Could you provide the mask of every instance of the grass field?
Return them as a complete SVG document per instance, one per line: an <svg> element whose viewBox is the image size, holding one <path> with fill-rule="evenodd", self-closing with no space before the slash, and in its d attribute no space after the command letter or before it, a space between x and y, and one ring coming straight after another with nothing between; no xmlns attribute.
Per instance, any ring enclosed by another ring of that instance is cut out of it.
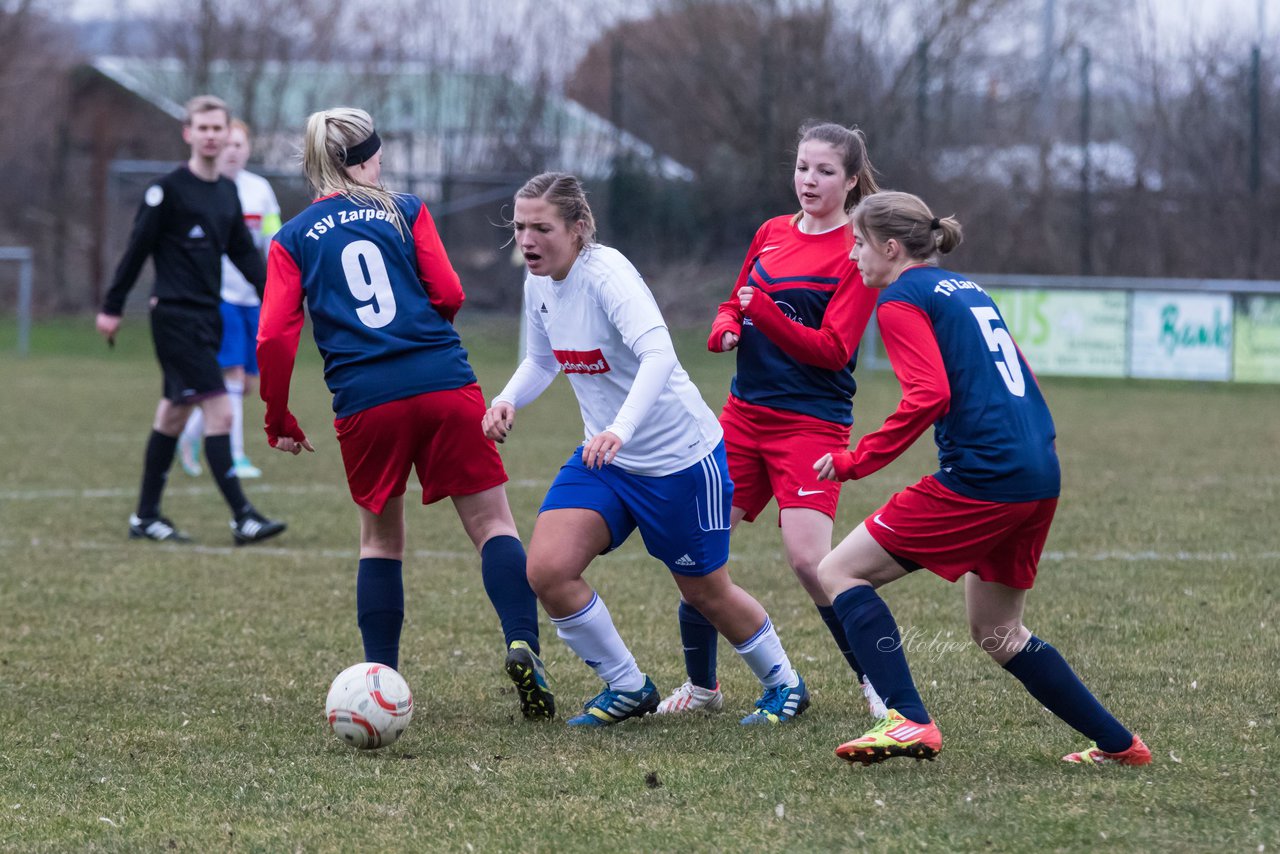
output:
<svg viewBox="0 0 1280 854"><path fill-rule="evenodd" d="M13 357L13 326L0 326L0 732L0 850L230 850L669 851L699 850L1274 851L1280 846L1280 763L1276 712L1280 663L1280 391L1276 387L1045 379L1065 475L1063 498L1026 619L1032 630L1060 648L1098 695L1151 745L1156 762L1144 769L1066 767L1058 757L1084 744L967 641L960 589L920 572L885 593L910 638L912 669L947 741L938 761L850 768L831 750L869 725L849 674L815 612L783 563L776 526L765 520L735 534L733 576L764 602L815 697L811 710L791 726L744 731L735 722L759 693L745 666L721 643L721 672L729 713L681 720L649 718L597 733L523 721L501 667L501 636L480 584L478 562L448 504L410 508L402 671L416 692L416 720L400 743L377 753L355 753L322 730L322 706L329 679L362 656L354 610L356 515L345 486L318 358L305 338L294 387L294 409L319 451L300 459L269 452L254 429L251 448L266 477L246 487L261 510L289 521L289 532L263 547L235 549L212 481L174 472L164 510L200 541L190 548L127 541L147 425L160 387L143 318L129 316L116 350L106 350L86 319L37 326L29 359ZM588 571L641 664L665 692L683 680L672 582L635 540ZM581 434L568 386L560 379L521 419L504 451L517 521L527 537L544 487ZM898 488L933 470L932 443L927 438L891 468L844 489L839 535ZM483 385L495 392L515 364L513 327L471 317L461 327ZM594 678L543 621L544 654L563 711L598 691ZM732 360L705 354L697 331L677 338L682 360L715 409L726 394ZM860 378L859 430L877 427L898 399L892 375L873 372Z"/></svg>

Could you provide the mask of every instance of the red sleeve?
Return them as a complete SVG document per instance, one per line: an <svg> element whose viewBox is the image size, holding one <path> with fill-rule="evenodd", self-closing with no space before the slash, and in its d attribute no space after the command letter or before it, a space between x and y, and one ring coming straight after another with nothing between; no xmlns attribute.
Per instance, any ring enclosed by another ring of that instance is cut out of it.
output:
<svg viewBox="0 0 1280 854"><path fill-rule="evenodd" d="M722 343L724 333L729 332L740 336L742 330L743 310L737 295L739 289L747 283L750 272L758 255L758 250L764 228L763 225L753 239L741 269L733 286L729 299L719 304L710 332L707 347L712 352L723 352Z"/></svg>
<svg viewBox="0 0 1280 854"><path fill-rule="evenodd" d="M261 308L256 351L260 374L260 396L266 405L265 428L269 444L274 448L279 437L289 437L301 443L306 437L288 408L290 384L304 318L301 276L296 260L278 243L274 241L270 245L267 264L267 280Z"/></svg>
<svg viewBox="0 0 1280 854"><path fill-rule="evenodd" d="M863 478L892 462L949 409L950 399L949 382L933 328L925 312L917 306L892 301L880 307L877 314L880 332L892 365L904 394L895 412L888 417L881 428L862 437L853 451L833 455L837 476L842 480Z"/></svg>
<svg viewBox="0 0 1280 854"><path fill-rule="evenodd" d="M755 326L790 357L806 364L833 371L841 369L848 363L862 336L875 304L877 293L863 284L860 274L855 266L841 281L826 310L821 327L814 330L785 316L770 295L757 287L745 312Z"/></svg>
<svg viewBox="0 0 1280 854"><path fill-rule="evenodd" d="M421 281L432 305L442 317L451 322L463 304L465 297L460 281L448 258L431 216L424 204L413 224L412 230Z"/></svg>

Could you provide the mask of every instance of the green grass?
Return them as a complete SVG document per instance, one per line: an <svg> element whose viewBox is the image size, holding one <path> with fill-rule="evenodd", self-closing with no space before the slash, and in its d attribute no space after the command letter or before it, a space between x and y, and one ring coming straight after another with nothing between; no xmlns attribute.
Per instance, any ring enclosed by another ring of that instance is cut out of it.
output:
<svg viewBox="0 0 1280 854"><path fill-rule="evenodd" d="M812 607L784 565L772 514L735 534L733 576L764 602L815 695L813 708L792 726L744 732L735 722L759 693L747 670L722 643L720 672L732 714L681 720L650 718L598 733L524 722L501 667L501 635L480 583L477 560L448 504L410 508L402 670L415 690L417 717L402 742L377 753L356 753L322 731L322 704L330 678L361 655L353 608L357 516L347 494L315 348L304 338L293 407L320 450L299 459L269 452L252 430L253 456L266 475L247 489L262 510L289 520L290 531L267 546L234 550L213 482L174 472L165 510L200 540L194 549L131 543L123 536L136 489L147 425L161 387L143 319L131 315L114 351L105 349L87 318L37 325L30 359L0 356L0 733L0 850L261 850L639 851L726 850L1258 850L1280 846L1276 715L1280 612L1280 395L1274 387L1043 379L1058 424L1065 493L1027 613L1028 626L1061 649L1100 697L1150 743L1157 761L1145 769L1065 767L1058 757L1084 744L967 641L960 589L920 572L886 591L897 618L913 635L912 669L947 741L939 761L849 768L831 750L869 724L847 671ZM672 581L635 540L589 570L641 664L665 691L683 680ZM516 519L527 537L545 485L581 434L574 401L562 380L522 415L504 451ZM896 489L933 470L927 438L887 471L846 487L837 532L844 533ZM514 364L512 327L470 317L461 328L485 389L496 392ZM543 623L545 655L563 711L594 695L598 683ZM724 400L732 362L703 352L700 330L677 338L683 361L715 409ZM889 373L861 377L859 430L875 428L898 399ZM0 347L13 341L13 324L0 327Z"/></svg>

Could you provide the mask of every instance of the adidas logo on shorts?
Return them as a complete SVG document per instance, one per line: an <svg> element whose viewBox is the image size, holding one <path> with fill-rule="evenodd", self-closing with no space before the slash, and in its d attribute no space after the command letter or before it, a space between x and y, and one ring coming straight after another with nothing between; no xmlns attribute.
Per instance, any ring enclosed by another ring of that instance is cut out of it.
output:
<svg viewBox="0 0 1280 854"><path fill-rule="evenodd" d="M695 566L696 564L694 560L687 553L674 561L675 564L681 566Z"/></svg>

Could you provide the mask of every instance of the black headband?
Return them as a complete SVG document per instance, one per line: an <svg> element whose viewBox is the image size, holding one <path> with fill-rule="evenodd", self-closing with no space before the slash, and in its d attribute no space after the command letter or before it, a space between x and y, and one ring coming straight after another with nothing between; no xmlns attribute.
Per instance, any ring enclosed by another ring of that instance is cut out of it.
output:
<svg viewBox="0 0 1280 854"><path fill-rule="evenodd" d="M930 220L930 230L938 230L941 228L941 224L939 218L935 217Z"/></svg>
<svg viewBox="0 0 1280 854"><path fill-rule="evenodd" d="M342 165L348 167L355 166L367 161L376 154L381 147L381 141L375 129L367 139L346 149Z"/></svg>

